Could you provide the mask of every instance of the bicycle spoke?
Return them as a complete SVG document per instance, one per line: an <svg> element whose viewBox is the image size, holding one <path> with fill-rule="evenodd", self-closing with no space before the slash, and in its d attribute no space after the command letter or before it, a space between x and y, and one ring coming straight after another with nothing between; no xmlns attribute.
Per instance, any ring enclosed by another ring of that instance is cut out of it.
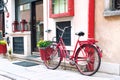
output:
<svg viewBox="0 0 120 80"><path fill-rule="evenodd" d="M100 65L101 59L100 61L100 56L98 55L98 51L97 50L94 46L90 45L87 45L83 46L84 47L80 50L77 50L80 52L77 52L76 57L75 55L76 65L80 73L84 75L92 75L98 71ZM82 55L83 52L84 55Z"/></svg>
<svg viewBox="0 0 120 80"><path fill-rule="evenodd" d="M51 45L52 51L48 51L47 53L49 53L49 59L48 60L44 60L44 62L47 68L55 70L53 69L55 69L60 65L61 61L60 56L60 52L58 48L57 49L56 44L53 44Z"/></svg>

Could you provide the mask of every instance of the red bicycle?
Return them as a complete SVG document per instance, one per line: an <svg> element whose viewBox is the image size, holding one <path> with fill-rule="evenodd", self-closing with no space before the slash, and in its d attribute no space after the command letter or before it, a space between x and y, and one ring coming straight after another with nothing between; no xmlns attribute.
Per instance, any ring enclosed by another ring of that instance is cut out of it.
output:
<svg viewBox="0 0 120 80"><path fill-rule="evenodd" d="M85 35L84 34L83 32L76 33L77 37L78 35L78 39L77 41L72 55L69 54L68 50L67 50L63 40L62 38L64 33L67 28L71 28L68 26L66 27L63 28L65 29L62 29L58 27L56 28L59 29L61 32L62 30L62 33L60 37L59 38L59 42L57 43L58 42L53 42L52 45L50 45L51 50L47 51L48 55L49 53L49 57L50 58L44 59L44 63L48 69L54 69L52 70L56 69L60 66L61 62L64 58L69 61L69 62L72 66L76 66L78 70L81 74L89 76L95 74L98 70L100 66L101 62L102 52L100 48L94 43L98 42L93 39L90 39L86 41L80 41L80 37Z"/></svg>

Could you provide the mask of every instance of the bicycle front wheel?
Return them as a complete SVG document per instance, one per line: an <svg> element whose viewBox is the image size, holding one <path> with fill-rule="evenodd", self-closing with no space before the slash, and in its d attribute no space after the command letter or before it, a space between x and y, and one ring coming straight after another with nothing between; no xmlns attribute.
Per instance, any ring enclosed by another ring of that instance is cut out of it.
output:
<svg viewBox="0 0 120 80"><path fill-rule="evenodd" d="M58 68L61 62L60 51L56 44L54 43L49 47L53 50L49 51L50 57L49 55L49 59L44 60L44 62L45 66L49 69L52 69L53 70Z"/></svg>
<svg viewBox="0 0 120 80"><path fill-rule="evenodd" d="M78 69L79 72L84 75L89 76L93 75L94 74L98 71L99 68L101 63L101 59L99 53L99 52L95 46L88 44L83 45L82 47L78 48L77 53L76 51L75 59L76 65Z"/></svg>

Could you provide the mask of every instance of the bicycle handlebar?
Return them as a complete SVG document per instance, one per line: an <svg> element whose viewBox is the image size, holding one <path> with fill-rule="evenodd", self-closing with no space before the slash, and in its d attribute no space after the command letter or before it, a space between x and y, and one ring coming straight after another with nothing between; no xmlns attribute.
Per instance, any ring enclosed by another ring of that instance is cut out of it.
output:
<svg viewBox="0 0 120 80"><path fill-rule="evenodd" d="M67 26L63 28L65 29L61 29L58 25L57 28L58 29L61 31L62 31L61 37L62 37L64 33L67 28L71 28L71 26Z"/></svg>
<svg viewBox="0 0 120 80"><path fill-rule="evenodd" d="M65 29L70 28L72 27L70 26L63 27L65 28L63 29L58 26L57 25L57 29L58 29L63 32Z"/></svg>

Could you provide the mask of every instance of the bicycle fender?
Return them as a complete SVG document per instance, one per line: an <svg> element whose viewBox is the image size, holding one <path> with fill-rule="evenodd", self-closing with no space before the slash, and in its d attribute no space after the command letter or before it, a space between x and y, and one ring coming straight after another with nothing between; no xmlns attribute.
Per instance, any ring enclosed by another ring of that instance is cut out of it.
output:
<svg viewBox="0 0 120 80"><path fill-rule="evenodd" d="M98 50L100 57L102 57L102 49L98 46L96 44L92 45Z"/></svg>

